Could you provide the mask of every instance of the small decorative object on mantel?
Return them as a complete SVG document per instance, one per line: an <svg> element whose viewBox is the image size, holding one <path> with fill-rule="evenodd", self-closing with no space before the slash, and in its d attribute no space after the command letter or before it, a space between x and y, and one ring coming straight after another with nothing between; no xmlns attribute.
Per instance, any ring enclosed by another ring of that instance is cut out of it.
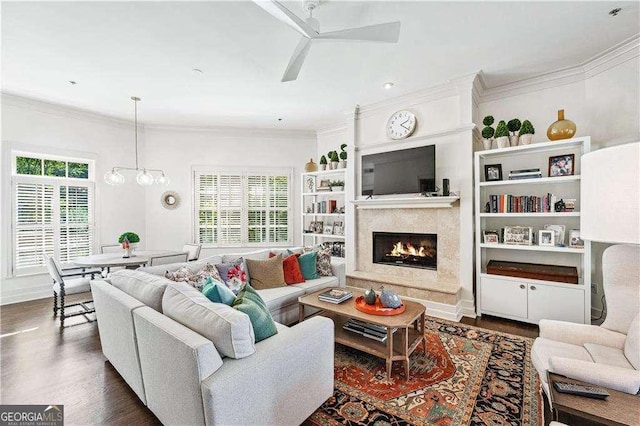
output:
<svg viewBox="0 0 640 426"><path fill-rule="evenodd" d="M313 160L313 158L311 158L309 162L305 164L304 170L308 173L311 172L315 172L318 170L318 166Z"/></svg>
<svg viewBox="0 0 640 426"><path fill-rule="evenodd" d="M322 155L319 162L319 170L322 171L326 170L327 166L327 160L325 156L323 155Z"/></svg>
<svg viewBox="0 0 640 426"><path fill-rule="evenodd" d="M519 145L527 145L532 143L532 138L535 133L535 130L532 124L529 120L524 120L520 129L519 134Z"/></svg>
<svg viewBox="0 0 640 426"><path fill-rule="evenodd" d="M519 140L518 131L520 130L521 126L521 122L518 118L514 118L507 123L507 127L511 134L509 137L510 145L511 146L513 147L518 145Z"/></svg>
<svg viewBox="0 0 640 426"><path fill-rule="evenodd" d="M490 150L491 148L493 137L495 133L495 129L491 126L494 121L494 117L490 115L483 118L483 123L485 126L482 131L482 135L483 139L482 141L484 150Z"/></svg>
<svg viewBox="0 0 640 426"><path fill-rule="evenodd" d="M569 139L575 135L576 131L576 127L575 123L570 120L566 120L564 116L564 110L558 110L558 120L550 125L547 131L547 136L550 141Z"/></svg>
<svg viewBox="0 0 640 426"><path fill-rule="evenodd" d="M124 250L123 258L129 258L132 254L135 247L135 244L139 243L140 239L136 233L128 231L130 232L125 232L118 237L118 241L122 246Z"/></svg>
<svg viewBox="0 0 640 426"><path fill-rule="evenodd" d="M391 308L394 309L400 307L402 304L402 302L396 293L390 290L387 290L383 287L381 287L381 291L380 300L383 306L387 308Z"/></svg>
<svg viewBox="0 0 640 426"><path fill-rule="evenodd" d="M342 169L346 168L346 162L348 154L347 153L345 149L348 145L343 143L340 147L341 152L339 154L340 161L339 162L339 168Z"/></svg>
<svg viewBox="0 0 640 426"><path fill-rule="evenodd" d="M501 120L498 124L496 128L495 135L494 135L496 142L498 148L505 148L509 147L509 131L505 122L505 121Z"/></svg>

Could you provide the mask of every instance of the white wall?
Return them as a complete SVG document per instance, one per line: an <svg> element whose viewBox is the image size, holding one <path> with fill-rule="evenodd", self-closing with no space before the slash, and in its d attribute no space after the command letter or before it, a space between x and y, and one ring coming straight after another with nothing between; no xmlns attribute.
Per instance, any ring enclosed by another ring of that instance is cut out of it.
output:
<svg viewBox="0 0 640 426"><path fill-rule="evenodd" d="M37 152L93 158L96 165L96 221L95 248L102 243L114 243L123 231L135 231L140 235L143 247L145 242L145 211L144 192L129 175L124 187L115 188L104 183L103 176L114 165L132 165L134 161L134 126L124 121L116 120L79 110L54 105L9 95L2 94L2 185L1 198L2 220L0 230L0 304L48 296L51 294L51 280L46 274L17 278L10 277L11 245L11 181L10 150L14 147ZM144 147L144 136L140 143Z"/></svg>
<svg viewBox="0 0 640 426"><path fill-rule="evenodd" d="M192 240L193 205L192 200L192 166L202 166L269 168L278 167L293 168L292 210L294 237L294 244L299 245L301 240L300 209L300 175L304 170L304 166L316 152L316 138L314 132L298 132L239 129L204 130L146 128L146 158L153 167L165 170L171 181L167 187L152 186L146 192L146 231L148 247L155 249L181 249L183 244ZM166 190L176 191L181 198L181 205L173 210L164 209L160 203L161 194ZM216 251L204 249L201 256L205 256Z"/></svg>

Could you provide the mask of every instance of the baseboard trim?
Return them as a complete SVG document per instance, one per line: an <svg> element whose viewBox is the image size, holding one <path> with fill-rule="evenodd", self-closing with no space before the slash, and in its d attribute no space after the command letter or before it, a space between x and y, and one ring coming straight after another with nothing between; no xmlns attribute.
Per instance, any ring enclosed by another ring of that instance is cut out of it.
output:
<svg viewBox="0 0 640 426"><path fill-rule="evenodd" d="M44 289L40 289L34 290L27 292L18 292L0 297L0 306L8 305L18 303L41 299L52 297L52 290L50 285Z"/></svg>

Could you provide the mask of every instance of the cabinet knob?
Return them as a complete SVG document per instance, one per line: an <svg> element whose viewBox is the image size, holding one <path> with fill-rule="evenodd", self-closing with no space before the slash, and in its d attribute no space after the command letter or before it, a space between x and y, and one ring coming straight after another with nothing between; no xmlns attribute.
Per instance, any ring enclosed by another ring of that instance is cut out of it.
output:
<svg viewBox="0 0 640 426"><path fill-rule="evenodd" d="M533 292L534 291L536 290L536 287L532 285L530 288Z"/></svg>
<svg viewBox="0 0 640 426"><path fill-rule="evenodd" d="M520 289L525 289L525 285L524 284L520 284Z"/></svg>

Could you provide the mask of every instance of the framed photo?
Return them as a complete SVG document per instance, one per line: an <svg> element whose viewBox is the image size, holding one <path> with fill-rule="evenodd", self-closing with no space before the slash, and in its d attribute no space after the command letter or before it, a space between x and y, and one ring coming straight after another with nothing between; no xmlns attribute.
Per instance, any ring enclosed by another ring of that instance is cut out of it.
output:
<svg viewBox="0 0 640 426"><path fill-rule="evenodd" d="M566 154L562 155L549 157L549 161L548 176L552 177L574 175L575 154Z"/></svg>
<svg viewBox="0 0 640 426"><path fill-rule="evenodd" d="M557 246L564 246L565 226L563 225L552 224L552 225L548 224L544 226L543 230L550 230L554 232L554 244Z"/></svg>
<svg viewBox="0 0 640 426"><path fill-rule="evenodd" d="M575 229L571 229L569 233L569 246L573 248L583 248L584 246L584 242L580 237L580 231Z"/></svg>
<svg viewBox="0 0 640 426"><path fill-rule="evenodd" d="M323 221L316 221L315 224L314 233L318 234L322 234L323 232L323 225L324 225Z"/></svg>
<svg viewBox="0 0 640 426"><path fill-rule="evenodd" d="M333 235L344 235L343 221L335 221L333 225L333 229L332 231Z"/></svg>
<svg viewBox="0 0 640 426"><path fill-rule="evenodd" d="M499 244L500 240L498 231L494 230L487 230L483 231L483 242L486 244Z"/></svg>
<svg viewBox="0 0 640 426"><path fill-rule="evenodd" d="M316 228L316 222L314 221L312 221L309 223L308 232L313 233L315 232Z"/></svg>
<svg viewBox="0 0 640 426"><path fill-rule="evenodd" d="M327 191L330 190L330 180L328 179L323 179L325 180L320 180L320 182L317 188L318 191L327 190Z"/></svg>
<svg viewBox="0 0 640 426"><path fill-rule="evenodd" d="M491 165L485 165L484 167L485 181L499 181L503 179L502 172L502 168L501 164L493 164Z"/></svg>
<svg viewBox="0 0 640 426"><path fill-rule="evenodd" d="M532 227L514 226L505 226L504 231L504 244L519 245L532 245Z"/></svg>
<svg viewBox="0 0 640 426"><path fill-rule="evenodd" d="M541 246L555 246L555 234L553 230L539 230L539 234L538 243Z"/></svg>
<svg viewBox="0 0 640 426"><path fill-rule="evenodd" d="M326 225L325 224L323 231L324 234L332 234L333 229L333 225L328 225L330 224Z"/></svg>

